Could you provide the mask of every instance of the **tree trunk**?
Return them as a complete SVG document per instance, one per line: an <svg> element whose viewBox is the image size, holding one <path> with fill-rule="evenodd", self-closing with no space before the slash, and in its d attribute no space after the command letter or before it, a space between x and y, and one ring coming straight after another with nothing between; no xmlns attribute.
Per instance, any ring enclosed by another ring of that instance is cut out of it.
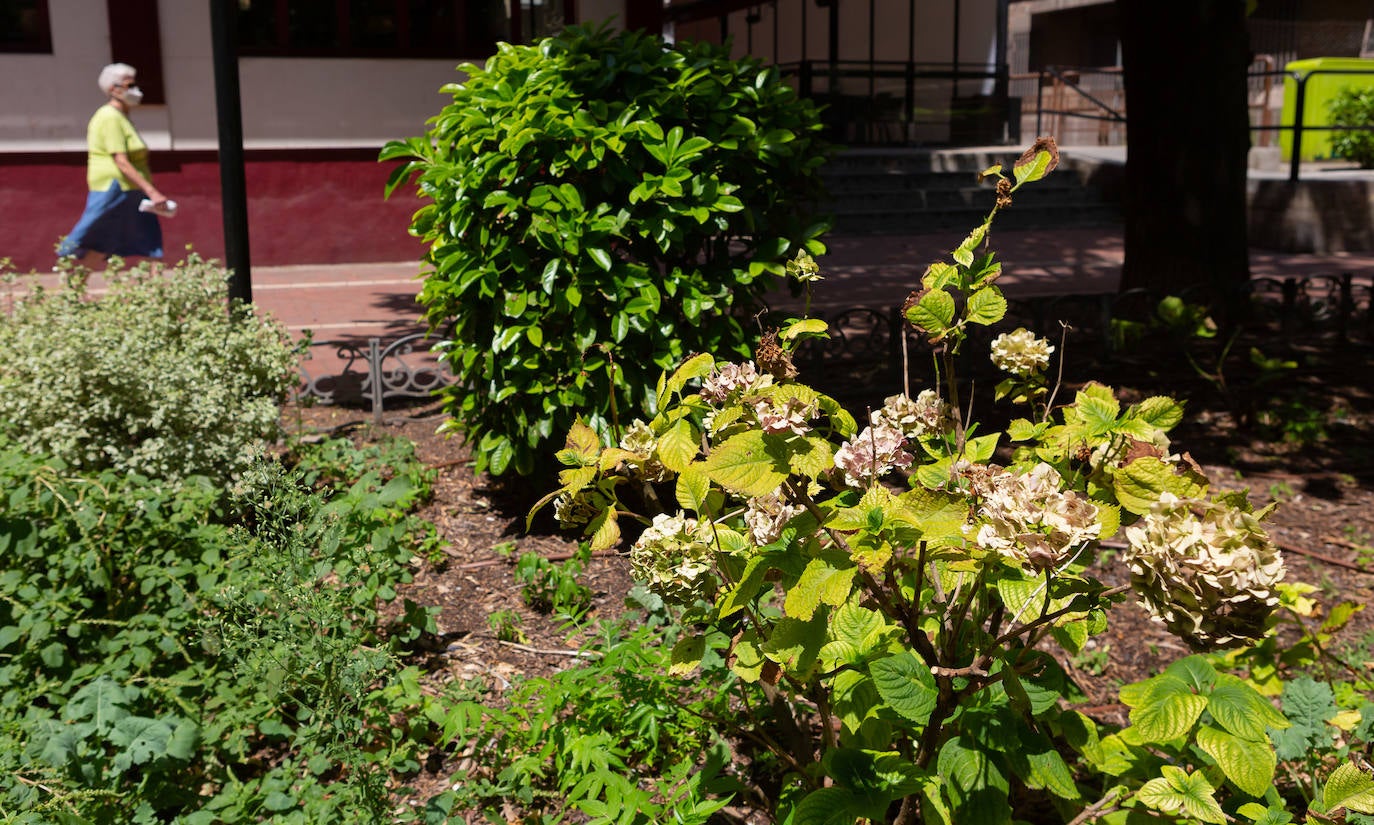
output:
<svg viewBox="0 0 1374 825"><path fill-rule="evenodd" d="M1246 73L1250 60L1245 0L1118 0L1126 102L1128 149L1123 200L1125 216L1123 289L1145 287L1157 294L1181 294L1196 300L1209 300L1222 312L1249 276L1246 209L1247 156L1249 145Z"/></svg>

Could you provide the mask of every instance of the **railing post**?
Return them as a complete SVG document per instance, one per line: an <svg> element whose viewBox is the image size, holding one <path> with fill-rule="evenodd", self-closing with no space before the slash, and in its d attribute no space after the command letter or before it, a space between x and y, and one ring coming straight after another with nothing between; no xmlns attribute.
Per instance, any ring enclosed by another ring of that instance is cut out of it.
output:
<svg viewBox="0 0 1374 825"><path fill-rule="evenodd" d="M1295 73L1296 88L1294 122L1292 128L1292 147L1290 165L1289 181L1295 183L1299 180L1301 157L1305 99L1305 88L1307 80L1310 74Z"/></svg>
<svg viewBox="0 0 1374 825"><path fill-rule="evenodd" d="M1037 78L1036 101L1036 127L1035 134L1037 138L1045 133L1042 128L1043 106L1043 83L1045 76L1045 72L1043 69L1039 71Z"/></svg>
<svg viewBox="0 0 1374 825"><path fill-rule="evenodd" d="M380 339L374 337L369 339L369 367L368 378L370 391L372 395L373 424L380 427L383 423L383 384L381 374L382 368L380 350Z"/></svg>

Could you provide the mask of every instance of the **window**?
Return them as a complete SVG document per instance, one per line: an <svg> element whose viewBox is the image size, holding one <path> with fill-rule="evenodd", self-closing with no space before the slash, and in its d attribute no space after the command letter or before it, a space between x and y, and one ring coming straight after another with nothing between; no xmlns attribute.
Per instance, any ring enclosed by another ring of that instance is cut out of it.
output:
<svg viewBox="0 0 1374 825"><path fill-rule="evenodd" d="M494 52L497 40L525 41L537 19L542 23L554 5L571 12L571 0L516 0L516 21L509 15L510 0L238 0L238 35L241 54L270 56L482 58ZM519 17L529 17L522 26Z"/></svg>
<svg viewBox="0 0 1374 825"><path fill-rule="evenodd" d="M0 5L0 53L52 53L52 49L47 0L4 0Z"/></svg>

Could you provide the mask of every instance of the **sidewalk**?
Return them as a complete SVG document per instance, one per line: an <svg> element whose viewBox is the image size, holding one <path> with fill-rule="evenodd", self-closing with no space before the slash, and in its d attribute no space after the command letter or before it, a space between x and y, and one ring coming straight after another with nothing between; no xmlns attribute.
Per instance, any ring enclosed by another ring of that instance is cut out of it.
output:
<svg viewBox="0 0 1374 825"><path fill-rule="evenodd" d="M366 349L369 338L378 337L383 345L405 335L424 331L415 297L422 285L419 262L257 267L252 272L254 302L299 335L309 328L313 334L312 358L305 366L312 375L326 375L343 364L331 340ZM1120 227L1042 231L993 231L992 245L1005 269L1000 285L1012 297L1116 291L1124 255ZM828 238L829 253L818 260L824 280L815 285L813 307L891 307L901 303L929 264L944 259L964 239L962 230L910 236L845 236ZM1352 272L1365 280L1374 275L1374 253L1291 254L1251 249L1251 277L1293 277ZM782 310L799 304L785 289L770 296L770 305Z"/></svg>

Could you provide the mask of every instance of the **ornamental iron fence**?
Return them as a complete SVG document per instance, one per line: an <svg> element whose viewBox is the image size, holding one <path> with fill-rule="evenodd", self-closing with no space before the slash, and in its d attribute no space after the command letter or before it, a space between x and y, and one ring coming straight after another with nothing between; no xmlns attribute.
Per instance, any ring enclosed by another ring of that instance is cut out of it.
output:
<svg viewBox="0 0 1374 825"><path fill-rule="evenodd" d="M852 307L817 313L828 325L828 337L806 341L793 357L805 379L843 402L872 398L873 391L899 392L903 376L921 376L929 356L897 308ZM1244 329L1263 337L1267 345L1326 345L1367 347L1374 342L1374 282L1347 274L1252 279L1242 287L1250 309ZM318 346L333 347L342 367L337 373L314 376L303 366L295 398L327 404L361 404L370 407L374 423L382 424L388 402L426 398L456 381L439 356L453 341L416 332L384 345L379 338L370 338L365 347L354 342L325 341ZM1143 289L1123 292L1042 296L1009 300L1007 318L998 328L1021 326L1054 341L1071 342L1072 351L1105 363L1130 355L1128 328L1148 324L1163 296ZM966 351L983 352L997 330L978 327ZM964 374L981 381L991 368L986 358L967 360ZM776 325L785 314L774 312L764 318ZM1187 302L1189 293L1177 296Z"/></svg>

